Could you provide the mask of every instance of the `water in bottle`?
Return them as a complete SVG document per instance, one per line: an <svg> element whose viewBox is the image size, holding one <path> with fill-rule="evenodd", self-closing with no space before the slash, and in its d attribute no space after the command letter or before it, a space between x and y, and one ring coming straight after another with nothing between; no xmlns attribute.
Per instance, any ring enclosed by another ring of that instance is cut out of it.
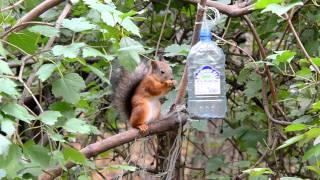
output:
<svg viewBox="0 0 320 180"><path fill-rule="evenodd" d="M189 114L191 118L203 118L207 119L220 118L225 118L227 109L226 91L225 70L225 56L221 48L218 47L215 42L211 41L211 33L209 27L203 25L200 32L200 41L192 47L189 53L187 58L188 70L188 102L187 107Z"/></svg>

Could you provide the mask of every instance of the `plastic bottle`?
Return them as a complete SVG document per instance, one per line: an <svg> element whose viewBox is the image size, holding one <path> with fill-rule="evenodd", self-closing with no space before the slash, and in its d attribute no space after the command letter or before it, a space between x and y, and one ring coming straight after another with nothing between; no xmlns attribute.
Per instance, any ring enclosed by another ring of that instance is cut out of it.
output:
<svg viewBox="0 0 320 180"><path fill-rule="evenodd" d="M188 102L187 107L189 114L191 118L203 118L208 119L221 118L225 118L227 109L226 89L225 72L225 56L221 48L218 47L215 42L211 41L212 36L210 31L207 25L203 25L200 32L200 41L192 47L189 53L187 58L188 70Z"/></svg>

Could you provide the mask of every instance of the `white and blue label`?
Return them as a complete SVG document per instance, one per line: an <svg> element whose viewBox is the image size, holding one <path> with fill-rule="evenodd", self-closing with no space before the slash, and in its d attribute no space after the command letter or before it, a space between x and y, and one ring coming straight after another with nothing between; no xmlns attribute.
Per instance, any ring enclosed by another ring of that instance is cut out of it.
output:
<svg viewBox="0 0 320 180"><path fill-rule="evenodd" d="M221 85L220 80L221 82L220 74L221 73L212 67L207 65L206 65L197 69L194 74L194 89L195 95L214 95L221 94Z"/></svg>

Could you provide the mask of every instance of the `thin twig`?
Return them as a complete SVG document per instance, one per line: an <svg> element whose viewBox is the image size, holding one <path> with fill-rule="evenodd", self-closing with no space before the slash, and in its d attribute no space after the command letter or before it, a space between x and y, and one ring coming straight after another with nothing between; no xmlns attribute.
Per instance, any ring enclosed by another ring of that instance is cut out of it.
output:
<svg viewBox="0 0 320 180"><path fill-rule="evenodd" d="M11 5L0 10L0 14L1 13L8 10L12 9L21 4L24 0L20 0L15 3Z"/></svg>

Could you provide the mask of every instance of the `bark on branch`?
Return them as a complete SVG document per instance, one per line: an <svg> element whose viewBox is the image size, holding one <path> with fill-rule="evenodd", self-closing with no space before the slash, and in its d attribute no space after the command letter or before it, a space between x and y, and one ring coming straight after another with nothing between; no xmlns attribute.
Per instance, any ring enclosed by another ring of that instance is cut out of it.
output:
<svg viewBox="0 0 320 180"><path fill-rule="evenodd" d="M217 9L222 13L227 15L231 17L239 17L248 14L252 12L253 8L251 4L247 2L232 4L233 5L228 5L218 2L210 0L207 0L206 5L210 7L213 7ZM198 3L201 1L199 0L185 0L192 3Z"/></svg>
<svg viewBox="0 0 320 180"><path fill-rule="evenodd" d="M142 137L137 129L130 129L130 130L114 135L103 140L89 145L79 151L82 153L88 158L96 156L101 153L116 147L127 143L135 140ZM150 124L149 127L149 131L146 135L160 134L172 130L177 129L181 125L185 124L187 119L186 115L183 113L175 112L161 120ZM45 180L49 180L59 176L62 174L63 170L61 166L57 166L53 168L46 170L38 179ZM64 166L69 169L76 165L76 164L69 162Z"/></svg>
<svg viewBox="0 0 320 180"><path fill-rule="evenodd" d="M56 6L64 1L65 0L45 0L34 8L29 12L22 17L17 23L16 25L11 28L13 29L14 27L14 32L20 31L26 27L26 25L21 25L25 23L33 20L40 16L40 15L48 10L53 7ZM16 27L19 26L18 28Z"/></svg>

